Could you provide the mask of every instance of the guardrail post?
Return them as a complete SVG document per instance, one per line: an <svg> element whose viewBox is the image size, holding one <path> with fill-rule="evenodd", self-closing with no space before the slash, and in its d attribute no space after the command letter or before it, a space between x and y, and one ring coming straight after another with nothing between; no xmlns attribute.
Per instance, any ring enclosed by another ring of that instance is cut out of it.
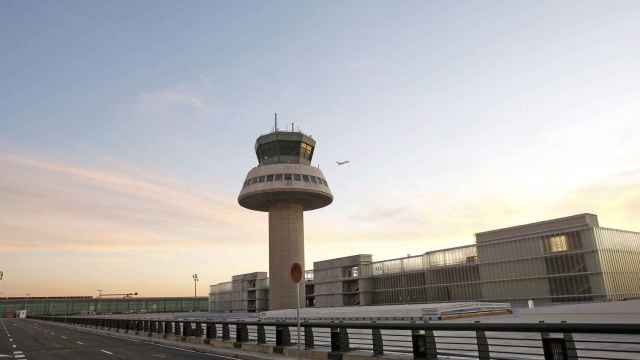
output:
<svg viewBox="0 0 640 360"><path fill-rule="evenodd" d="M285 346L290 346L291 344L289 327L285 325L279 325L277 326L276 327L276 346L280 347Z"/></svg>
<svg viewBox="0 0 640 360"><path fill-rule="evenodd" d="M343 327L334 327L330 329L331 339L331 351L329 355L331 359L336 360L340 360L342 357L342 353L349 351L349 342L347 329Z"/></svg>
<svg viewBox="0 0 640 360"><path fill-rule="evenodd" d="M372 336L373 350L374 356L381 356L384 354L384 350L383 341L380 329L378 328L372 328Z"/></svg>
<svg viewBox="0 0 640 360"><path fill-rule="evenodd" d="M173 329L174 335L179 336L181 335L181 326L180 322L176 321L174 321L173 324Z"/></svg>
<svg viewBox="0 0 640 360"><path fill-rule="evenodd" d="M229 324L227 323L222 323L222 339L223 341L228 340L230 340L230 333Z"/></svg>
<svg viewBox="0 0 640 360"><path fill-rule="evenodd" d="M209 339L215 339L217 336L216 331L217 333L216 324L214 323L207 323L206 326L206 338Z"/></svg>
<svg viewBox="0 0 640 360"><path fill-rule="evenodd" d="M248 329L247 325L245 324L236 324L236 342L239 343L246 342L249 340Z"/></svg>
<svg viewBox="0 0 640 360"><path fill-rule="evenodd" d="M340 335L340 346L341 350L339 351L344 352L349 351L349 340L347 328L341 327L339 331Z"/></svg>
<svg viewBox="0 0 640 360"><path fill-rule="evenodd" d="M412 330L412 343L414 359L437 360L437 349L434 335L432 330Z"/></svg>
<svg viewBox="0 0 640 360"><path fill-rule="evenodd" d="M564 339L560 338L547 338L543 337L542 339L544 355L545 360L568 360L567 352L566 343Z"/></svg>
<svg viewBox="0 0 640 360"><path fill-rule="evenodd" d="M187 337L192 336L192 322L190 321L186 321L188 322L183 322L182 330L183 328L182 335L183 337Z"/></svg>
<svg viewBox="0 0 640 360"><path fill-rule="evenodd" d="M557 360L578 359L577 351L573 337L571 333L564 332L562 338L555 337L557 338L550 337L549 332L542 332L541 335L545 360ZM566 321L561 321L562 324L566 324ZM538 323L544 323L542 320Z"/></svg>
<svg viewBox="0 0 640 360"><path fill-rule="evenodd" d="M477 328L476 333L476 339L478 351L478 359L481 360L489 360L490 358L490 354L488 341L484 330L478 330Z"/></svg>
<svg viewBox="0 0 640 360"><path fill-rule="evenodd" d="M571 333L563 333L563 338L565 342L566 350L566 355L568 359L576 359L578 358L577 351L573 337Z"/></svg>
<svg viewBox="0 0 640 360"><path fill-rule="evenodd" d="M260 324L258 324L257 327L257 343L260 344L266 344L266 336L265 329L264 325Z"/></svg>
<svg viewBox="0 0 640 360"><path fill-rule="evenodd" d="M313 330L311 325L305 325L304 328L304 343L305 349L312 349L314 346L314 337Z"/></svg>

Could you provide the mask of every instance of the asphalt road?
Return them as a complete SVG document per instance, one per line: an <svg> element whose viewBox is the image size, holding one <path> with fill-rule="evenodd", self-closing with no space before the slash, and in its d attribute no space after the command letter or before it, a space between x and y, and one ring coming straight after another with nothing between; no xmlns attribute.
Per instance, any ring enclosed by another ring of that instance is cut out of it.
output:
<svg viewBox="0 0 640 360"><path fill-rule="evenodd" d="M53 324L31 320L21 319L0 319L0 360L8 359L35 360L63 359L67 360L120 359L185 359L232 360L232 358L206 353L199 353L191 350L144 342L137 340L90 333Z"/></svg>

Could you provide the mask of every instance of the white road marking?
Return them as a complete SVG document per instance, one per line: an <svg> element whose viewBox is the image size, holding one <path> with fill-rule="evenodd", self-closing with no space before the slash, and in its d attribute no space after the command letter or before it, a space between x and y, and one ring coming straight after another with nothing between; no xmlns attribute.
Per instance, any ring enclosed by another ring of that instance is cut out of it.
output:
<svg viewBox="0 0 640 360"><path fill-rule="evenodd" d="M10 340L8 341L13 342L13 339L11 338L8 339Z"/></svg>
<svg viewBox="0 0 640 360"><path fill-rule="evenodd" d="M83 345L84 343L80 341L76 341L77 344Z"/></svg>
<svg viewBox="0 0 640 360"><path fill-rule="evenodd" d="M61 338L66 339L68 338L65 336L61 336Z"/></svg>
<svg viewBox="0 0 640 360"><path fill-rule="evenodd" d="M165 345L150 342L146 342L144 343L155 345L161 347L166 348L183 351L188 352L197 353L201 355L204 355L213 357L217 357L227 359L236 360L240 360L240 359L232 357L223 356L223 355L214 354L203 352L186 349L182 348Z"/></svg>
<svg viewBox="0 0 640 360"><path fill-rule="evenodd" d="M14 354L23 354L23 351L13 351Z"/></svg>
<svg viewBox="0 0 640 360"><path fill-rule="evenodd" d="M14 344L11 346L14 348L16 348L16 345Z"/></svg>
<svg viewBox="0 0 640 360"><path fill-rule="evenodd" d="M10 355L2 354L0 354L0 358L6 358L10 357Z"/></svg>
<svg viewBox="0 0 640 360"><path fill-rule="evenodd" d="M23 355L14 355L14 358L17 359L24 359L27 358Z"/></svg>
<svg viewBox="0 0 640 360"><path fill-rule="evenodd" d="M216 354L203 352L186 349L182 348L159 344L152 341L143 341L135 340L147 344L170 349L182 351L195 353L212 357L217 357L226 359L231 360L240 360L242 359ZM111 337L112 338L124 340L134 340L130 338L125 338L121 336L111 335L113 334L104 333L103 336Z"/></svg>
<svg viewBox="0 0 640 360"><path fill-rule="evenodd" d="M114 354L106 350L102 349L100 351L107 354L112 355Z"/></svg>

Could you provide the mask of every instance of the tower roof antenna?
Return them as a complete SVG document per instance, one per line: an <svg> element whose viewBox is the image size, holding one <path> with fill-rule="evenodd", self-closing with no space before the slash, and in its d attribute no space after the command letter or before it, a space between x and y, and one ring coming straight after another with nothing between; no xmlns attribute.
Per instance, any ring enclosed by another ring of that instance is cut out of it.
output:
<svg viewBox="0 0 640 360"><path fill-rule="evenodd" d="M274 113L274 131L278 132L278 124L277 126L278 117L277 113Z"/></svg>

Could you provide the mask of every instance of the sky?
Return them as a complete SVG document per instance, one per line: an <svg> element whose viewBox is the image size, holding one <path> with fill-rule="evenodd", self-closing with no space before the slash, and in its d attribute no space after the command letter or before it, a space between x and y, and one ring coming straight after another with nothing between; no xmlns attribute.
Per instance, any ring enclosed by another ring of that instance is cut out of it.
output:
<svg viewBox="0 0 640 360"><path fill-rule="evenodd" d="M0 3L0 269L6 274L0 284L0 296L95 295L98 288L110 292L137 292L145 296L193 295L192 273L199 273L198 294L205 295L209 284L229 280L232 274L268 270L267 214L241 208L236 200L248 170L257 164L253 146L256 137L271 130L275 111L283 125L291 123L317 140L313 163L322 169L334 195L334 202L325 208L305 213L306 268L318 260L367 252L380 260L473 243L476 232L586 212L598 214L601 226L640 231L640 45L640 1L306 1L132 1L4 1ZM349 165L336 166L337 160L351 160Z"/></svg>

